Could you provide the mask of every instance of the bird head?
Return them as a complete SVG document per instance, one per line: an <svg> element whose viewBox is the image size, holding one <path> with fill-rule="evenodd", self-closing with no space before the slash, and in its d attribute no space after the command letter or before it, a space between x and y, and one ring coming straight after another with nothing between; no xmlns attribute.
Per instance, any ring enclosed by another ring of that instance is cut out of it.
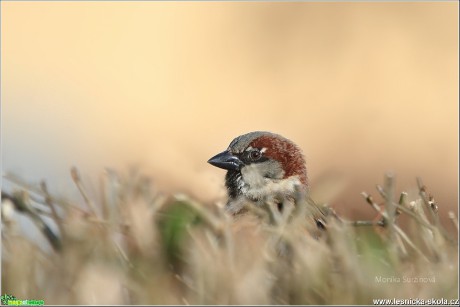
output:
<svg viewBox="0 0 460 307"><path fill-rule="evenodd" d="M239 136L232 141L227 149L211 158L208 163L220 168L227 170L225 183L227 188L230 201L242 196L244 196L253 201L257 201L271 194L280 192L288 194L294 191L297 186L307 189L308 183L307 173L305 160L299 147L287 138L273 133L262 131L256 131Z"/></svg>

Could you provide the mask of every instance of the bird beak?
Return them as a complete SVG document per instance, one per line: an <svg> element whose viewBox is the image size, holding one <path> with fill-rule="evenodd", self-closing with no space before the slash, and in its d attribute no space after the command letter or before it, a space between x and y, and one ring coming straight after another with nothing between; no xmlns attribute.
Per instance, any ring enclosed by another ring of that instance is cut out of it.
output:
<svg viewBox="0 0 460 307"><path fill-rule="evenodd" d="M207 161L212 165L223 169L230 170L239 170L243 163L239 158L233 155L232 155L230 151L226 150L226 151L220 153L216 155Z"/></svg>

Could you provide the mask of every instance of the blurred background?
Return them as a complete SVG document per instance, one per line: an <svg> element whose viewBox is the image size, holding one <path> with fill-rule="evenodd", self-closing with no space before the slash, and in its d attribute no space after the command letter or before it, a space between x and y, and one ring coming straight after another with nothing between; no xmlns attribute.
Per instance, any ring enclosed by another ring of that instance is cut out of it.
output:
<svg viewBox="0 0 460 307"><path fill-rule="evenodd" d="M80 197L70 177L70 168L76 165L96 194L99 177L106 167L121 171L134 166L151 176L159 189L167 193L183 191L205 202L221 201L225 195L223 183L224 171L205 163L211 156L225 149L234 137L255 130L268 130L288 137L304 149L312 186L331 187L327 199L340 214L362 218L374 214L361 197L359 192L366 191L377 196L374 184L382 184L385 171L396 174L398 191L413 191L416 186L415 177L420 176L441 207L441 217L447 217L447 208L458 212L458 2L364 3L268 3L224 2L198 3L176 2L1 2L1 101L2 171L14 173L33 183L45 178L52 192L69 197ZM3 178L3 187L9 189L9 183Z"/></svg>

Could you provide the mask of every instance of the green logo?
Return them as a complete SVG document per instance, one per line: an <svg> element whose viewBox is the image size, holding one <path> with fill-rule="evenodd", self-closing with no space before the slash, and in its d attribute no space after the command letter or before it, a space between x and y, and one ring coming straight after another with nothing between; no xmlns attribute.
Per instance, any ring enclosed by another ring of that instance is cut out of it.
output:
<svg viewBox="0 0 460 307"><path fill-rule="evenodd" d="M7 305L9 300L17 300L15 299L17 298L12 295L6 294L2 294L0 298L2 306L3 305Z"/></svg>
<svg viewBox="0 0 460 307"><path fill-rule="evenodd" d="M15 306L40 306L44 305L44 300L21 300L16 298L15 296L7 294L3 294L0 298L1 302L2 305Z"/></svg>

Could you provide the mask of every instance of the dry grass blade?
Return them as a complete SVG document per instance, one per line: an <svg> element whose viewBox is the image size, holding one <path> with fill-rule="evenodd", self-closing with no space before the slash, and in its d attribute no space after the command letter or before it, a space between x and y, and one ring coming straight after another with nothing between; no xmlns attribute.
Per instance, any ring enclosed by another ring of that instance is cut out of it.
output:
<svg viewBox="0 0 460 307"><path fill-rule="evenodd" d="M81 178L78 171L76 167L72 167L71 171L71 175L72 179L76 185L82 196L85 202L85 203L88 207L93 215L93 216L97 216L96 210L94 205L92 201L90 200L81 180Z"/></svg>
<svg viewBox="0 0 460 307"><path fill-rule="evenodd" d="M49 207L51 210L52 216L54 221L57 223L61 236L65 236L65 232L64 227L63 227L61 218L59 217L56 209L53 203L51 195L49 194L47 186L45 181L42 181L40 185L42 190L45 195L45 202Z"/></svg>

